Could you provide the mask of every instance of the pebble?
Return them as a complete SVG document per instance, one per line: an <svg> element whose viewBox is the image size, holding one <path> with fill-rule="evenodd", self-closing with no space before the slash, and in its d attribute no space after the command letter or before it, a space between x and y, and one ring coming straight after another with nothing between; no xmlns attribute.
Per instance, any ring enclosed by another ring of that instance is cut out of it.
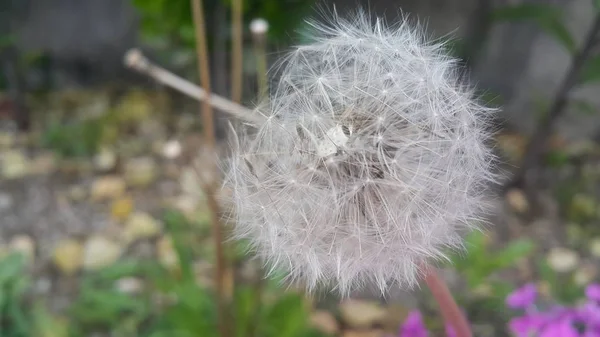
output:
<svg viewBox="0 0 600 337"><path fill-rule="evenodd" d="M130 186L137 187L145 187L153 183L157 179L158 175L158 168L155 162L152 158L148 157L139 157L141 158L130 159L125 165L124 171L125 179L126 183Z"/></svg>
<svg viewBox="0 0 600 337"><path fill-rule="evenodd" d="M340 303L340 311L342 318L349 326L359 328L368 327L381 322L386 318L386 311L378 303L361 300L350 299Z"/></svg>
<svg viewBox="0 0 600 337"><path fill-rule="evenodd" d="M71 275L81 268L83 261L84 250L83 246L80 242L71 239L67 239L58 243L56 247L54 248L53 257L54 264L57 266L60 271L67 275Z"/></svg>
<svg viewBox="0 0 600 337"><path fill-rule="evenodd" d="M339 329L339 324L335 318L330 312L323 310L317 310L311 314L310 319L310 324L316 329L326 334L330 335L334 335L338 333L340 328Z"/></svg>
<svg viewBox="0 0 600 337"><path fill-rule="evenodd" d="M549 265L553 270L557 272L561 272L565 273L574 270L577 266L579 262L579 257L577 253L571 250L565 248L557 247L551 250L547 256L547 261Z"/></svg>
<svg viewBox="0 0 600 337"><path fill-rule="evenodd" d="M102 236L94 235L87 240L84 246L83 259L83 267L87 270L97 270L115 263L119 258L123 250L119 244Z"/></svg>
<svg viewBox="0 0 600 337"><path fill-rule="evenodd" d="M133 213L126 222L123 234L126 242L129 243L142 239L145 239L153 237L159 234L161 230L161 225L158 221L148 214L141 212Z"/></svg>
<svg viewBox="0 0 600 337"><path fill-rule="evenodd" d="M35 242L30 236L26 235L18 235L13 237L9 243L9 250L13 252L19 252L25 256L29 263L33 263L35 256Z"/></svg>
<svg viewBox="0 0 600 337"><path fill-rule="evenodd" d="M93 182L90 193L91 199L95 201L99 201L113 199L117 198L121 196L125 193L126 188L126 184L124 179L118 176L110 175L112 176L105 176L98 178Z"/></svg>

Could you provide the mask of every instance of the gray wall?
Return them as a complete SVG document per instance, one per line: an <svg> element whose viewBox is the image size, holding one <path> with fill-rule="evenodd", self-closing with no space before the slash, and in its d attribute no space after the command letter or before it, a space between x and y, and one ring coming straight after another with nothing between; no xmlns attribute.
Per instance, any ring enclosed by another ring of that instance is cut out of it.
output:
<svg viewBox="0 0 600 337"><path fill-rule="evenodd" d="M78 74L82 70L92 72L96 79L107 80L122 75L121 59L123 52L136 43L137 16L127 0L12 0L13 11L17 14L11 16L12 27L19 39L19 46L24 50L43 50L52 55L65 85L76 83ZM473 66L472 76L480 86L500 94L507 99L502 113L510 126L527 131L534 127L534 103L537 98L550 99L569 64L569 57L564 49L533 26L525 24L501 24L493 27L486 47ZM459 36L466 36L469 32L471 14L477 9L478 0L369 0L370 6L376 13L384 13L390 19L394 18L400 6L405 12L414 14L428 24L428 28L436 37L452 33ZM572 33L580 42L591 22L593 14L591 0L556 0L552 1L529 1L553 3L563 8L565 13L565 22ZM600 124L597 117L571 112L560 122L560 129L570 136L586 136L596 131ZM578 97L584 97L594 104L600 105L600 86L579 89L573 93ZM359 0L340 0L335 2L340 12L353 7ZM520 2L517 0L504 0L505 3Z"/></svg>

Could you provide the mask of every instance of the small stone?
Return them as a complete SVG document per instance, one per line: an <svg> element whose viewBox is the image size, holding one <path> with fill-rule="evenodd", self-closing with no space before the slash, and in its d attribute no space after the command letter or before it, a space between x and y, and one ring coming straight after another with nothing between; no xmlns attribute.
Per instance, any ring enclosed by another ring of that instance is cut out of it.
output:
<svg viewBox="0 0 600 337"><path fill-rule="evenodd" d="M87 195L87 190L82 186L73 186L68 189L67 194L67 195L70 200L78 202L78 201L82 201Z"/></svg>
<svg viewBox="0 0 600 337"><path fill-rule="evenodd" d="M107 200L116 198L120 197L125 193L126 187L125 180L118 176L105 176L97 179L93 182L90 193L92 200L96 201Z"/></svg>
<svg viewBox="0 0 600 337"><path fill-rule="evenodd" d="M148 214L140 212L131 215L125 224L125 228L123 234L124 238L127 243L133 242L137 240L150 238L160 233L161 227L160 223Z"/></svg>
<svg viewBox="0 0 600 337"><path fill-rule="evenodd" d="M11 195L7 193L4 193L0 192L0 212L7 210L9 210L13 205L14 204L13 199Z"/></svg>
<svg viewBox="0 0 600 337"><path fill-rule="evenodd" d="M359 300L350 299L340 303L340 312L343 320L351 327L369 327L384 320L386 316L386 311L377 303Z"/></svg>
<svg viewBox="0 0 600 337"><path fill-rule="evenodd" d="M96 169L101 172L106 172L111 170L115 168L117 161L117 156L115 152L111 149L107 148L102 148L94 157L93 162Z"/></svg>
<svg viewBox="0 0 600 337"><path fill-rule="evenodd" d="M585 286L589 284L594 281L594 280L597 275L597 268L592 264L587 264L577 269L574 275L573 279L576 285L581 286Z"/></svg>
<svg viewBox="0 0 600 337"><path fill-rule="evenodd" d="M53 257L54 263L64 274L71 275L75 273L82 266L83 262L84 249L81 243L75 240L69 239L58 243L54 250Z"/></svg>
<svg viewBox="0 0 600 337"><path fill-rule="evenodd" d="M179 180L182 191L187 195L193 198L202 199L204 195L202 185L197 173L193 168L188 167L183 169Z"/></svg>
<svg viewBox="0 0 600 337"><path fill-rule="evenodd" d="M385 332L381 330L373 330L361 331L351 330L347 330L343 332L342 337L381 337L385 336Z"/></svg>
<svg viewBox="0 0 600 337"><path fill-rule="evenodd" d="M16 141L16 136L14 132L0 131L0 148L9 148L15 145Z"/></svg>
<svg viewBox="0 0 600 337"><path fill-rule="evenodd" d="M162 155L167 159L173 160L180 156L182 151L182 147L180 142L176 140L172 140L170 141L169 141L165 144L164 145L162 149Z"/></svg>
<svg viewBox="0 0 600 337"><path fill-rule="evenodd" d="M35 242L30 236L26 235L18 235L13 237L9 243L9 251L21 253L31 264L33 262L35 255Z"/></svg>
<svg viewBox="0 0 600 337"><path fill-rule="evenodd" d="M310 318L310 322L313 327L319 331L329 335L333 335L339 333L339 325L337 321L333 315L329 312L324 310L318 310L311 314Z"/></svg>
<svg viewBox="0 0 600 337"><path fill-rule="evenodd" d="M600 238L596 238L592 239L589 245L590 254L594 257L596 258L600 258Z"/></svg>
<svg viewBox="0 0 600 337"><path fill-rule="evenodd" d="M512 209L519 213L524 213L528 211L529 207L529 203L527 199L522 190L518 189L510 189L506 194L506 199L508 203Z"/></svg>
<svg viewBox="0 0 600 337"><path fill-rule="evenodd" d="M141 279L134 277L126 277L116 280L115 285L118 291L127 294L135 294L140 293L143 289L143 282Z"/></svg>
<svg viewBox="0 0 600 337"><path fill-rule="evenodd" d="M134 207L134 203L131 197L122 197L114 201L111 206L111 217L117 221L122 222L126 220L130 215Z"/></svg>
<svg viewBox="0 0 600 337"><path fill-rule="evenodd" d="M52 281L47 277L42 277L35 282L33 288L34 291L39 294L46 294L51 290L52 286Z"/></svg>
<svg viewBox="0 0 600 337"><path fill-rule="evenodd" d="M392 303L386 307L386 317L382 325L383 328L389 331L395 331L405 320L411 310L408 308L400 304L396 304Z"/></svg>
<svg viewBox="0 0 600 337"><path fill-rule="evenodd" d="M156 247L158 259L161 264L165 267L169 269L176 269L179 264L179 259L177 254L174 248L172 240L170 236L162 236L157 242Z"/></svg>
<svg viewBox="0 0 600 337"><path fill-rule="evenodd" d="M0 155L1 164L2 164L1 170L2 176L7 179L14 179L22 177L28 174L29 165L29 161L25 155L21 151L15 150L10 150Z"/></svg>
<svg viewBox="0 0 600 337"><path fill-rule="evenodd" d="M57 162L55 154L51 152L47 152L39 155L35 157L31 160L29 171L32 174L40 175L52 173L56 168Z"/></svg>
<svg viewBox="0 0 600 337"><path fill-rule="evenodd" d="M549 265L554 271L561 272L568 272L574 270L577 266L579 262L579 257L577 253L571 250L564 248L557 247L552 249L549 253L547 257L547 261Z"/></svg>
<svg viewBox="0 0 600 337"><path fill-rule="evenodd" d="M121 255L122 251L122 247L113 241L101 236L96 235L89 238L85 244L83 255L83 268L89 270L97 270L115 263Z"/></svg>
<svg viewBox="0 0 600 337"><path fill-rule="evenodd" d="M129 160L125 165L125 179L128 185L136 187L145 187L151 184L157 179L158 175L158 170L157 166L155 162L152 158L146 157L142 157Z"/></svg>

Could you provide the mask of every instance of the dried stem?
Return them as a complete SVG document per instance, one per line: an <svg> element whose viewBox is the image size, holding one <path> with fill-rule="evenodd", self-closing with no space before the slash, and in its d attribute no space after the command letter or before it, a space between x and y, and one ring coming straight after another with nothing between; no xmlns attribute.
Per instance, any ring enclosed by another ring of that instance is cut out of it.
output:
<svg viewBox="0 0 600 337"><path fill-rule="evenodd" d="M253 43L254 53L256 60L256 72L259 97L263 97L267 93L268 89L267 72L266 45L266 31L264 32L252 32L252 37Z"/></svg>
<svg viewBox="0 0 600 337"><path fill-rule="evenodd" d="M242 90L243 68L242 59L243 61L243 53L242 42L243 44L242 26L243 0L232 0L232 63L231 67L232 71L232 100L237 103L241 102L242 98Z"/></svg>
<svg viewBox="0 0 600 337"><path fill-rule="evenodd" d="M215 285L217 289L217 299L218 321L220 337L229 337L229 326L230 322L226 300L225 277L225 256L224 252L222 228L219 217L220 216L219 206L216 200L215 194L217 181L212 181L205 184L208 206L211 213L211 218L216 257ZM211 88L205 26L202 0L191 0L195 30L197 58L199 67L199 72L201 83L204 88L207 97L211 97ZM214 118L212 108L209 100L202 100L202 117L205 146L208 153L214 153L216 142L215 137ZM216 172L216 166L214 162L210 161L207 166L210 175Z"/></svg>
<svg viewBox="0 0 600 337"><path fill-rule="evenodd" d="M597 36L600 29L600 14L597 14L593 24L585 40L584 44L574 57L569 70L560 85L554 100L543 120L539 124L528 146L520 169L516 174L508 187L524 187L531 198L530 190L534 187L537 176L535 172L541 156L544 154L546 142L553 130L558 119L565 113L569 98L569 92L577 83L582 68L597 43Z"/></svg>
<svg viewBox="0 0 600 337"><path fill-rule="evenodd" d="M240 120L252 123L260 123L263 118L247 108L218 95L210 93L206 90L172 73L167 70L152 63L137 49L133 49L128 51L125 57L125 64L129 67L154 79L159 82L168 86L186 95L199 101L207 101L211 106Z"/></svg>
<svg viewBox="0 0 600 337"><path fill-rule="evenodd" d="M437 303L438 303L440 310L445 322L453 327L457 337L472 337L472 333L469 326L468 322L459 308L446 284L439 275L436 269L432 267L428 267L425 277L425 281Z"/></svg>
<svg viewBox="0 0 600 337"><path fill-rule="evenodd" d="M254 50L254 55L257 61L256 67L258 90L258 95L261 99L267 91L267 74L265 44L265 34L263 34L252 32L252 37ZM254 312L253 317L248 328L248 336L252 337L256 336L258 324L262 309L263 293L265 285L265 278L261 266L256 266L258 275L253 286L254 294Z"/></svg>

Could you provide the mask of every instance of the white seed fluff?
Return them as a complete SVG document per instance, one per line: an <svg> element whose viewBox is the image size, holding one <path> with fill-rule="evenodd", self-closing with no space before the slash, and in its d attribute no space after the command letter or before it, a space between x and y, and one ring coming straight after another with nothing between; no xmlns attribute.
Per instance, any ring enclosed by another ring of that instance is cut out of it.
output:
<svg viewBox="0 0 600 337"><path fill-rule="evenodd" d="M259 256L268 261L273 269L285 270L291 280L303 282L310 290L321 284L334 285L343 295L359 286L374 284L384 293L392 286L411 287L417 284L425 263L445 258L446 248L461 248L463 231L473 228L487 209L488 185L495 179L492 171L493 155L487 145L490 135L488 128L493 110L479 105L473 97L473 91L461 83L458 63L446 54L442 43L426 42L422 29L404 20L391 27L378 20L372 21L363 13L350 20L335 17L330 25L314 25L318 34L314 43L297 47L278 64L278 81L271 91L269 100L255 110L267 119L254 130L236 130L233 153L227 168L225 184L231 191L236 238L248 239Z"/></svg>

